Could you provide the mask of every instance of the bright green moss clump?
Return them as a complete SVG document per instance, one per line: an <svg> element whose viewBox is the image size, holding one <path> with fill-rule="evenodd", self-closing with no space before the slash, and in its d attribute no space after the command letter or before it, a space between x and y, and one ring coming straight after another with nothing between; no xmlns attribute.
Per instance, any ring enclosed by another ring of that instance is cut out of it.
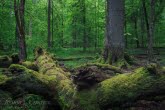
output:
<svg viewBox="0 0 165 110"><path fill-rule="evenodd" d="M98 93L99 105L103 106L104 107L109 105L111 106L120 105L121 103L134 101L135 100L140 96L154 95L154 93L156 93L159 91L164 91L165 89L165 75L154 75L148 72L148 70L144 68L140 68L136 70L135 73L131 74L126 74L118 75L110 79L103 81L98 89Z"/></svg>
<svg viewBox="0 0 165 110"><path fill-rule="evenodd" d="M38 69L36 65L32 62L28 61L24 61L26 62L22 62L22 65L28 68L29 69L31 69L37 71Z"/></svg>
<svg viewBox="0 0 165 110"><path fill-rule="evenodd" d="M4 83L10 79L11 78L8 78L5 74L4 76L1 72L0 75L0 85Z"/></svg>

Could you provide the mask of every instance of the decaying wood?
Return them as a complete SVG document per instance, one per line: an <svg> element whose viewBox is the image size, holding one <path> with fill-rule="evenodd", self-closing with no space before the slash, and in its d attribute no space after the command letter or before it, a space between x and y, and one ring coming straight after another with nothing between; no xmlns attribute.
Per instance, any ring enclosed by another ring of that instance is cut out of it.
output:
<svg viewBox="0 0 165 110"><path fill-rule="evenodd" d="M92 88L88 89L78 90L77 88L78 84L73 81L70 73L64 72L54 61L50 55L46 53L43 49L40 48L35 51L36 57L36 61L35 63L38 67L38 72L28 69L24 66L15 64L10 66L10 70L12 74L6 72L5 74L9 77L9 79L5 76L0 76L0 87L4 89L6 88L6 86L2 86L7 84L9 89L7 90L20 90L18 89L14 89L16 86L11 85L14 84L18 85L24 90L31 91L31 93L42 94L46 93L46 94L50 93L53 99L55 99L63 110L102 110L102 109L106 110L116 108L120 108L124 107L128 108L135 107L136 110L136 105L146 105L142 102L153 102L158 104L161 103L161 106L157 106L160 108L164 103L165 99L164 94L165 96L165 69L157 66L158 65L153 64L149 66L136 69L134 72L126 74L116 74L122 71L115 67L109 65L92 64L88 64L77 69L77 74L74 74L80 79L75 80L79 83L83 82L84 83L89 82L94 79L97 83ZM105 74L114 72L112 76L108 77L102 77L102 79L99 79L98 75L104 76L103 73L100 74L96 72L101 72L101 68ZM17 78L10 80L11 76L15 76ZM107 70L111 70L112 72L108 71ZM20 93L23 91L19 91Z"/></svg>
<svg viewBox="0 0 165 110"><path fill-rule="evenodd" d="M52 80L49 80L51 85L50 84L51 89L57 93L57 97L56 97L60 104L62 108L62 109L67 110L78 110L78 103L76 97L76 87L73 83L71 79L69 77L69 73L64 72L61 68L59 68L57 64L55 64L52 58L45 52L41 49L37 49L35 53L36 53L36 63L38 67L40 73L41 73L47 76L48 79L50 79Z"/></svg>

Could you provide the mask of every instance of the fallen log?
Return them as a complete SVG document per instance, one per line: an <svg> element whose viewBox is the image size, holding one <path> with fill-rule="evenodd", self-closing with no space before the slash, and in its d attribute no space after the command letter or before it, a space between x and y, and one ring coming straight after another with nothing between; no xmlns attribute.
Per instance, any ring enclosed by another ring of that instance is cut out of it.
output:
<svg viewBox="0 0 165 110"><path fill-rule="evenodd" d="M77 93L76 87L73 82L69 77L70 74L66 72L63 71L58 65L54 63L53 59L45 51L40 48L38 50L37 48L35 52L36 56L36 65L38 66L39 72L43 74L49 79L49 84L51 85L48 85L52 90L53 91L56 93L56 97L59 103L63 110L81 110L78 105L79 105L78 102L76 95Z"/></svg>
<svg viewBox="0 0 165 110"><path fill-rule="evenodd" d="M4 96L0 94L0 102L8 103L10 105L6 105L6 107L8 106L14 109L15 109L15 107L15 106L20 108L21 108L17 103L14 107L11 105L13 101L17 101L22 98L24 98L29 94L34 94L44 98L45 102L46 101L44 105L45 105L47 109L54 107L54 109L61 110L59 104L55 98L55 92L50 89L49 85L49 80L51 80L52 79L48 79L47 76L41 74L35 71L29 69L21 65L16 64L12 64L9 68L4 70L1 72L0 73L0 91L2 91L8 94L10 94L11 99L12 97L11 101L8 101L8 97L6 100ZM34 100L30 103L35 105L31 105L31 107L34 106L33 108L37 108L35 104L36 104L35 100ZM4 104L2 103L0 104L0 108L4 109L6 108L2 105ZM43 102L37 102L38 105L38 103L43 104ZM26 104L24 109L26 109L27 105ZM22 103L21 107L23 105ZM41 109L36 109L39 110ZM5 101L7 102L4 102ZM48 102L50 103L47 103Z"/></svg>
<svg viewBox="0 0 165 110"><path fill-rule="evenodd" d="M59 102L60 102L62 107L65 107L62 109L76 108L75 110L79 110L76 107L80 107L84 110L96 110L112 108L123 104L129 102L134 102L134 101L143 99L146 97L153 97L165 94L165 75L164 73L160 74L162 72L160 71L155 70L156 66L144 67L140 68L131 73L127 74L120 74L99 83L97 87L90 90L81 91L77 92L76 87L73 83L71 79L68 78L66 73L59 68L58 65L54 64L52 58L41 49L40 49L36 51L37 60L36 61L40 72L48 76L49 77L54 77L52 80L52 85L54 85L54 89L56 89L58 96L57 95ZM106 66L103 68L110 68L116 71L120 72L121 71L117 68L113 68L110 66ZM97 64L93 66L103 67L101 65ZM77 106L75 102L75 101L78 101ZM67 101L71 101L71 103L69 102ZM91 64L88 65L91 66Z"/></svg>
<svg viewBox="0 0 165 110"><path fill-rule="evenodd" d="M52 95L53 98L57 100L63 110L102 110L102 109L106 110L116 108L120 109L123 107L130 107L134 106L134 103L142 100L146 100L157 101L157 102L165 100L165 97L163 97L165 94L165 72L163 68L158 68L154 65L140 68L131 73L125 74L117 74L110 78L100 82L93 88L87 90L77 91L76 86L70 77L70 73L64 72L53 60L46 52L41 49L37 49L36 52L36 63L34 63L38 66L39 72L34 71L26 68L26 67L19 65L12 65L10 68L13 74L16 76L22 72L25 79L20 80L27 83L24 86L23 82L21 87L29 88L28 83L33 78L40 82L41 85L46 85L46 86ZM120 72L117 68L113 68L105 64L103 68L100 64L89 64L90 68L86 68L90 71L92 68L92 73L95 67L105 69L103 70L109 69ZM9 80L6 76L0 76L0 85L4 83ZM36 90L38 83L34 83L33 91L38 91ZM16 82L19 80L13 80ZM46 91L44 90L38 90L41 91ZM84 74L89 76L86 73ZM8 86L11 87L12 85Z"/></svg>

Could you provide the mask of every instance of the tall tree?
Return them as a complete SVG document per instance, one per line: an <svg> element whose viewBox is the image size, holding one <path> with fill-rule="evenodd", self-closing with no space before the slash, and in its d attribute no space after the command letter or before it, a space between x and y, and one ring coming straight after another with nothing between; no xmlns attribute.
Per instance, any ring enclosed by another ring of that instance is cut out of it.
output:
<svg viewBox="0 0 165 110"><path fill-rule="evenodd" d="M103 58L104 56L104 61L111 64L118 62L119 60L124 58L124 49L125 45L124 40L124 0L107 0L107 8L106 25L106 33L105 46L104 53Z"/></svg>
<svg viewBox="0 0 165 110"><path fill-rule="evenodd" d="M48 48L52 47L51 46L51 0L48 0Z"/></svg>
<svg viewBox="0 0 165 110"><path fill-rule="evenodd" d="M51 44L52 48L54 43L54 37L53 39L54 33L54 12L53 8L54 8L53 0L52 1L52 8L51 6L52 10L52 33Z"/></svg>
<svg viewBox="0 0 165 110"><path fill-rule="evenodd" d="M150 18L149 23L149 31L150 37L148 39L149 43L148 41L148 53L149 61L151 61L152 60L154 56L153 55L153 44L154 30L154 25L155 17L154 19L155 13L155 0L150 0L150 15L149 20Z"/></svg>
<svg viewBox="0 0 165 110"><path fill-rule="evenodd" d="M17 29L19 34L18 36L19 50L19 54L20 60L25 60L27 57L26 47L25 36L25 30L24 25L25 27L24 22L24 14L25 4L25 0L19 0L21 1L14 0L14 8L16 21Z"/></svg>
<svg viewBox="0 0 165 110"><path fill-rule="evenodd" d="M87 0L81 0L82 2L81 1L82 5L82 15L83 29L83 50L86 51L87 45L87 40L86 27L86 5L85 1Z"/></svg>

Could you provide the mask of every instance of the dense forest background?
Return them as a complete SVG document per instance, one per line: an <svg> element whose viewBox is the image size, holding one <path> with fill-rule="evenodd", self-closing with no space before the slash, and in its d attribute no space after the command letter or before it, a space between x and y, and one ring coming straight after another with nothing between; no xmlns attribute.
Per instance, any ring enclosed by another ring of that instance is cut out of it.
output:
<svg viewBox="0 0 165 110"><path fill-rule="evenodd" d="M25 13L24 17L25 29L25 36L27 47L28 58L32 57L33 50L37 46L41 46L55 52L56 49L61 51L66 49L71 51L90 50L97 50L96 53L100 53L104 46L105 31L106 17L106 0L77 0L79 1L71 0L50 0L50 4L47 0L28 0L25 4ZM124 35L126 44L126 48L130 53L134 53L134 48L147 48L147 42L148 44L147 35L147 30L145 17L145 13L144 9L146 9L148 19L150 12L150 4L148 0L146 0L143 4L143 0L125 0L125 16ZM1 54L11 53L18 52L18 33L16 30L16 23L14 11L14 4L12 0L8 1L2 0L0 3L0 22L0 44ZM165 4L162 0L157 0L155 3L155 11L153 47L164 47L165 37L164 38L165 32L165 12L164 8ZM50 37L48 42L48 31L49 29L49 37ZM50 29L47 28L49 24ZM49 16L50 18L48 22Z"/></svg>

